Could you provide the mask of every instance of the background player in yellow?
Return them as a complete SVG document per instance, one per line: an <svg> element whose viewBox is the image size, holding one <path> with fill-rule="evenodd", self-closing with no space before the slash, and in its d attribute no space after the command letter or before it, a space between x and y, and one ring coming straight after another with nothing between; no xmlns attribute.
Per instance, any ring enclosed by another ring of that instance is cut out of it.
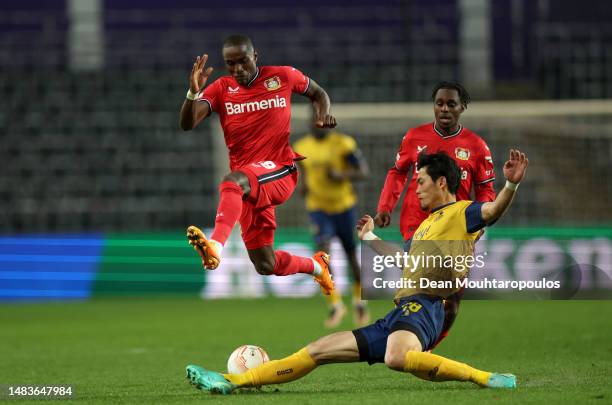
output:
<svg viewBox="0 0 612 405"><path fill-rule="evenodd" d="M293 144L295 152L307 158L299 162L302 177L301 189L312 226L317 251L329 252L331 239L335 236L340 240L353 278L352 293L352 300L355 324L362 326L370 322L365 300L361 301L360 271L356 250L354 227L357 218L355 208L357 198L352 182L364 179L368 174L368 167L359 150L356 141L350 136L334 130L330 130L312 125L311 132ZM337 289L328 297L329 313L325 323L325 327L332 328L338 325L346 313L346 308Z"/></svg>
<svg viewBox="0 0 612 405"><path fill-rule="evenodd" d="M500 374L483 371L462 363L428 352L441 331L444 318L443 296L427 291L405 291L399 290L395 300L396 308L375 323L352 331L338 332L318 339L295 353L283 359L271 361L241 374L221 374L193 365L187 366L187 376L191 383L201 389L216 393L228 394L237 388L289 382L302 377L321 365L332 363L366 361L370 364L383 363L393 370L410 373L422 379L433 381L469 381L482 387L499 388L516 388L516 377L511 374ZM460 172L455 162L443 152L419 156L417 186L416 192L422 208L430 213L427 219L420 225L415 233L415 240L429 240L455 238L473 243L482 228L500 218L511 204L519 184L525 174L529 162L525 154L517 150L510 150L510 157L502 169L507 183L493 202L456 202L455 194L459 184ZM374 220L366 214L358 223L359 236L363 241L380 240L373 234Z"/></svg>

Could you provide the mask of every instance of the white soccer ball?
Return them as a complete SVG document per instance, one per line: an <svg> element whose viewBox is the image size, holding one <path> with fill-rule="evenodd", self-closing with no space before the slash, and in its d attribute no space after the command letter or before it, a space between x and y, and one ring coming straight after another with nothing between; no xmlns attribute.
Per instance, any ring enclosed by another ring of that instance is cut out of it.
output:
<svg viewBox="0 0 612 405"><path fill-rule="evenodd" d="M239 374L256 367L264 363L269 361L269 356L262 348L254 345L243 345L234 350L229 357L227 364L228 373L235 374Z"/></svg>

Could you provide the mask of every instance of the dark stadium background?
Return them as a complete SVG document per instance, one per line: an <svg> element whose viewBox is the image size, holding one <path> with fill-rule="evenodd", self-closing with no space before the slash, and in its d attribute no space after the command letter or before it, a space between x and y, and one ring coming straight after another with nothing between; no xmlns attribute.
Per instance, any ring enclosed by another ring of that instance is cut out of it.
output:
<svg viewBox="0 0 612 405"><path fill-rule="evenodd" d="M294 65L327 89L341 130L355 137L372 170L369 179L357 185L359 213L374 212L386 173L407 128L433 120L429 89L440 80L461 80L474 99L461 120L490 145L497 173L496 188L504 186L501 170L508 148L519 146L532 161L512 208L477 245L490 256L484 276L508 279L555 277L569 283L562 291L500 297L526 300L497 300L493 291L479 291L476 297L490 300L466 300L451 334L436 352L486 369L516 373L519 389L509 392L479 390L459 383L431 384L378 366L356 365L326 366L296 383L233 398L243 402L305 403L442 402L455 404L481 402L609 403L611 359L610 300L579 301L575 298L609 298L612 287L612 181L612 8L607 0L580 2L565 0L313 0L309 1L5 0L0 3L0 397L4 399L8 385L74 385L75 399L89 403L183 403L216 399L191 389L184 381L184 365L193 362L222 371L230 351L243 343L263 346L273 358L288 355L322 334L326 307L317 287L309 277L262 277L252 269L236 229L226 247L222 266L206 274L184 238L188 224L212 227L217 201L217 182L227 170L226 152L215 116L190 133L178 129L178 111L187 91L189 70L196 56L208 52L217 78L224 71L219 48L225 36L239 32L253 37L261 65ZM313 247L302 199L297 194L277 211L279 226L275 245L308 255ZM308 131L308 107L298 95L293 100L292 141ZM350 288L344 257L337 243L331 250L337 286L348 296ZM391 309L390 301L369 301L373 318ZM397 207L391 228L380 233L387 239L399 239ZM340 328L354 327L349 315Z"/></svg>
<svg viewBox="0 0 612 405"><path fill-rule="evenodd" d="M558 245L565 253L576 240L596 240L599 245L587 244L588 264L610 271L612 182L607 177L612 156L612 51L611 10L606 1L592 1L584 8L571 1L473 0L255 2L143 1L31 1L2 1L0 21L0 91L3 106L0 117L0 186L1 300L85 298L96 294L199 291L205 283L232 283L223 273L218 280L205 280L181 233L188 224L211 226L217 202L217 181L227 171L226 154L215 119L208 120L195 131L184 133L178 128L178 111L188 84L188 72L196 55L207 52L216 77L224 73L219 44L231 32L251 35L259 52L259 64L294 65L319 82L329 92L342 130L356 137L372 170L371 178L358 185L360 212L374 212L386 171L407 128L432 119L429 101L431 86L441 79L459 79L470 89L474 100L463 121L483 136L492 149L497 172L496 188L503 185L501 169L508 147L519 146L528 152L534 164L509 215L490 231L491 239L511 237L517 250L525 240L563 239ZM297 195L279 210L278 244L291 244L290 249L312 249L302 200ZM262 284L257 291L243 290L236 281L222 295L261 295L277 288L252 273L236 234L226 264L244 280ZM294 97L293 141L308 130L305 101ZM336 245L333 250L342 287L346 284L344 263ZM278 289L313 295L316 289L304 291L284 280ZM399 236L394 228L387 237Z"/></svg>

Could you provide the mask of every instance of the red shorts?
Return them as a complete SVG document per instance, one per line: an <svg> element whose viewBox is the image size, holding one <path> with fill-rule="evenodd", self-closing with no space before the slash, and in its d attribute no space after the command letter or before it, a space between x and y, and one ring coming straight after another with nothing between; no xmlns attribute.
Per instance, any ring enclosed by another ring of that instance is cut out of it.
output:
<svg viewBox="0 0 612 405"><path fill-rule="evenodd" d="M275 207L287 201L293 193L298 179L298 173L295 164L288 166L278 164L272 161L264 161L243 166L235 170L243 173L248 177L251 191L244 201L240 219L243 240L247 249L255 249L272 245L274 241L274 232L276 228L275 213Z"/></svg>

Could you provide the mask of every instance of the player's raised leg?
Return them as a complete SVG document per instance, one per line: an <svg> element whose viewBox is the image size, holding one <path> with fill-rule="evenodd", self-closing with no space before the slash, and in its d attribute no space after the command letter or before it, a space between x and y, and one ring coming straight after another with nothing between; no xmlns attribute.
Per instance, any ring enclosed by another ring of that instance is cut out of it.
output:
<svg viewBox="0 0 612 405"><path fill-rule="evenodd" d="M249 256L259 274L268 275L285 276L300 273L311 274L320 285L324 294L331 294L334 288L329 269L329 256L324 252L318 252L311 258L299 256L286 251L272 249L276 227L275 207L282 204L289 199L296 187L298 176L296 165L280 165L273 162L261 162L243 167L242 171L248 176L251 187L249 195L245 198L242 213L240 219L243 240L248 251Z"/></svg>
<svg viewBox="0 0 612 405"><path fill-rule="evenodd" d="M223 374L207 370L201 367L193 365L187 366L187 377L192 384L201 389L216 393L228 394L238 388L256 387L264 385L287 383L303 377L319 366L324 364L348 362L356 362L360 360L359 351L355 337L352 332L344 331L325 336L311 343L297 352L285 358L268 362L241 374Z"/></svg>
<svg viewBox="0 0 612 405"><path fill-rule="evenodd" d="M326 296L334 293L334 285L331 276L329 264L330 260L329 255L324 252L318 252L311 258L299 256L286 251L278 250L275 251L271 245L268 245L256 248L248 248L249 257L254 265L257 272L263 275L268 275L285 276L300 273L307 274L311 274L319 285ZM265 233L259 232L260 235ZM264 237L263 239L269 239Z"/></svg>
<svg viewBox="0 0 612 405"><path fill-rule="evenodd" d="M235 224L238 220L241 214L243 206L243 197L249 194L251 188L249 183L249 179L243 172L237 171L225 176L219 187L220 199L215 220L215 226L210 239L207 239L203 232L197 227L193 225L189 226L187 230L187 237L189 242L200 255L202 259L202 263L205 268L211 270L217 268L220 262L222 249L230 234Z"/></svg>
<svg viewBox="0 0 612 405"><path fill-rule="evenodd" d="M285 251L274 251L272 247L276 225L274 206L284 203L293 193L297 180L297 173L295 165L280 165L270 161L249 164L226 176L219 187L221 196L215 220L215 227L209 240L196 226L189 226L187 235L190 242L202 257L204 268L215 269L221 261L221 251L236 222L240 220L242 236L250 258L258 273L265 275L275 275L282 276L299 273L312 274L326 295L333 291L333 284L329 270L329 256L322 251L309 258L297 256Z"/></svg>

